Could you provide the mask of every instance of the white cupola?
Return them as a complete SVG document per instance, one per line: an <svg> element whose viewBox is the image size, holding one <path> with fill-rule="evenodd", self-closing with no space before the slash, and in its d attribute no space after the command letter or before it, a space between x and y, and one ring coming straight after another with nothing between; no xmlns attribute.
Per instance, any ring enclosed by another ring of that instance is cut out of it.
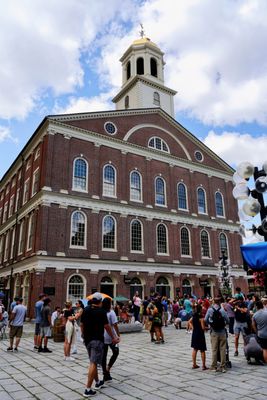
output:
<svg viewBox="0 0 267 400"><path fill-rule="evenodd" d="M120 60L122 64L122 87L119 93L113 99L117 110L128 109L151 108L160 107L174 118L174 110L173 97L177 92L169 88L164 85L164 66L163 53L158 46L146 37L142 37L134 41L123 55Z"/></svg>

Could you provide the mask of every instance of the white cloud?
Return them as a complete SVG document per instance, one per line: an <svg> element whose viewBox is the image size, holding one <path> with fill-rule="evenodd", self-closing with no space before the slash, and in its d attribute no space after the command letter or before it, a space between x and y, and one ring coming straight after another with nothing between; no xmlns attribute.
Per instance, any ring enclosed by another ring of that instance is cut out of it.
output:
<svg viewBox="0 0 267 400"><path fill-rule="evenodd" d="M115 17L120 21L127 19L126 9L131 13L131 2L128 0L124 1L125 8L121 6L120 0L100 0L96 1L90 0L67 0L48 0L44 2L40 0L15 0L1 3L0 25L0 118L25 118L38 102L48 89L52 95L57 96L63 94L70 93L83 84L84 74L80 61L81 52L88 48L93 47L96 36Z"/></svg>
<svg viewBox="0 0 267 400"><path fill-rule="evenodd" d="M70 97L66 106L62 107L57 104L54 109L55 114L64 114L75 113L88 112L101 111L110 110L112 107L110 100L111 96L109 93L102 93L101 95L89 98L83 97L78 98L74 97Z"/></svg>
<svg viewBox="0 0 267 400"><path fill-rule="evenodd" d="M1 126L0 127L0 142L3 142L8 140L13 142L14 143L18 143L18 139L12 136L11 131L9 127Z"/></svg>
<svg viewBox="0 0 267 400"><path fill-rule="evenodd" d="M212 129L204 139L203 142L206 145L218 155L228 163L235 166L244 161L249 161L255 166L262 167L263 163L267 160L267 135L255 137L249 134L242 134L238 132L225 132L218 134L214 131Z"/></svg>

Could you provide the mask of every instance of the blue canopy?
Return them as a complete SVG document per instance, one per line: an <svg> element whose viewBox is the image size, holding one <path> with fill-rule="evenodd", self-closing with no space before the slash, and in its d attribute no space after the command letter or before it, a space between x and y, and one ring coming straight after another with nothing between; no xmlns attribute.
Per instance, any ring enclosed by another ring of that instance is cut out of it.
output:
<svg viewBox="0 0 267 400"><path fill-rule="evenodd" d="M248 244L240 246L245 265L252 269L253 271L257 271L259 272L263 271L267 271L267 242L260 242L258 243Z"/></svg>

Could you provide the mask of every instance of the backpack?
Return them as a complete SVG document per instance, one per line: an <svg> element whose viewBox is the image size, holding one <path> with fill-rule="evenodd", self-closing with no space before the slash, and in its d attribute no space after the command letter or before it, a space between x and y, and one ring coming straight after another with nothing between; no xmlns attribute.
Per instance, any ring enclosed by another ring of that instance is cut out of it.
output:
<svg viewBox="0 0 267 400"><path fill-rule="evenodd" d="M217 309L216 310L213 306L212 308L213 310L213 314L210 320L210 325L214 331L219 331L224 329L226 324L223 316L220 311L221 309L221 307L220 307Z"/></svg>

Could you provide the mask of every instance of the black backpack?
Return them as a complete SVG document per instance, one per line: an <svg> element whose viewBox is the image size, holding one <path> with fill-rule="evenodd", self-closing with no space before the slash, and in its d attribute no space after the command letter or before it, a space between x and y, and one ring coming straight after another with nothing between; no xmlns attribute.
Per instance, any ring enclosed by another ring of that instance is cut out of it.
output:
<svg viewBox="0 0 267 400"><path fill-rule="evenodd" d="M213 310L213 314L210 319L210 324L211 328L215 331L219 331L224 329L226 324L225 325L225 320L223 316L220 311L221 310L221 306L217 309L216 310L213 306L212 308Z"/></svg>

